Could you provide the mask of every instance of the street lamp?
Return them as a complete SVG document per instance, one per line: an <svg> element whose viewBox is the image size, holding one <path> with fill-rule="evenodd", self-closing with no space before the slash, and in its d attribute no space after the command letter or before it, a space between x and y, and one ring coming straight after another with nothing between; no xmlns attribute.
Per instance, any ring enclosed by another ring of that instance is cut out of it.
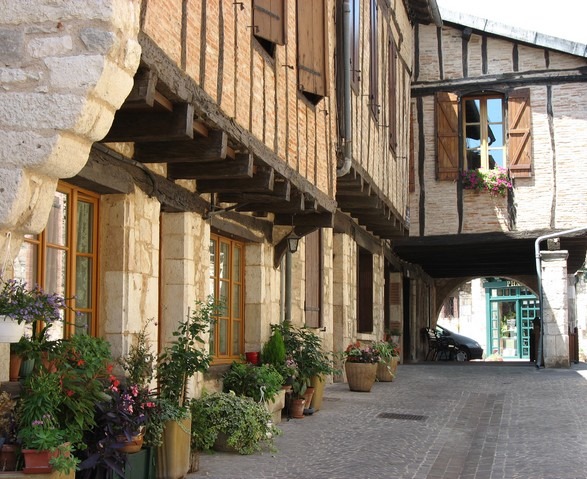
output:
<svg viewBox="0 0 587 479"><path fill-rule="evenodd" d="M294 253L297 251L300 238L300 237L295 234L295 231L292 230L291 234L287 237L287 241L288 249L290 253Z"/></svg>

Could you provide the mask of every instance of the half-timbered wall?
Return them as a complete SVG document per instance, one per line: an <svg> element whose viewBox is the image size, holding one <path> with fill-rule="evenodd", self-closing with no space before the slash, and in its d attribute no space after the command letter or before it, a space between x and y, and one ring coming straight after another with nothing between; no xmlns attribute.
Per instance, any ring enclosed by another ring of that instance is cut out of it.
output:
<svg viewBox="0 0 587 479"><path fill-rule="evenodd" d="M584 58L447 24L440 29L433 26L418 25L413 89L412 112L414 139L413 156L415 188L411 198L411 235L429 235L551 228L570 228L587 222L587 199L580 193L587 168L581 160L587 140L587 81ZM477 193L459 188L458 172L463 169L463 155L459 155L459 101L464 94L494 92L503 96L506 107L506 136L507 164L514 183L513 193L507 198L493 197L484 192ZM452 97L452 104L438 102L441 96ZM450 114L454 114L457 124L448 127ZM452 164L445 162L447 156L457 160ZM527 95L522 105L519 98Z"/></svg>
<svg viewBox="0 0 587 479"><path fill-rule="evenodd" d="M413 39L407 13L401 1L373 0L363 0L356 2L359 8L357 54L358 58L359 81L355 83L351 96L353 116L352 123L352 156L359 169L382 193L402 219L406 219L408 200L407 186L408 180L409 114L410 77L412 69ZM374 4L377 8L377 34L374 39L371 34L371 10ZM374 40L377 44L377 60L373 62L371 45ZM375 64L377 68L375 75L371 70ZM376 97L372 99L373 91L377 92ZM372 81L377 81L376 87L372 86ZM355 69L350 73L356 74Z"/></svg>
<svg viewBox="0 0 587 479"><path fill-rule="evenodd" d="M336 160L335 151L336 134L333 72L335 33L333 18L334 0L324 0L308 2L251 0L242 2L165 0L144 3L141 29L188 75L219 105L224 115L259 139L285 163L326 194L334 197ZM285 28L285 32L273 30L268 19ZM322 67L318 66L316 55L322 58ZM276 9L273 15L264 15L272 9ZM276 18L284 11L280 21Z"/></svg>

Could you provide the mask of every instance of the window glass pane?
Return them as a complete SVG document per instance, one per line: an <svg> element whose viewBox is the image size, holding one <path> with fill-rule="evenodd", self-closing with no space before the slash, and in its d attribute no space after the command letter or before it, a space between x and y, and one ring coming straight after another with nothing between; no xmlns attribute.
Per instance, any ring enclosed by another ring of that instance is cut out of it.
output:
<svg viewBox="0 0 587 479"><path fill-rule="evenodd" d="M502 123L503 121L502 100L499 98L491 98L487 100L487 114L489 123Z"/></svg>
<svg viewBox="0 0 587 479"><path fill-rule="evenodd" d="M240 355L244 353L241 350L241 321L233 321L233 327L232 354L235 355Z"/></svg>
<svg viewBox="0 0 587 479"><path fill-rule="evenodd" d="M92 253L93 223L93 217L94 211L93 204L81 201L78 201L78 213L77 236L77 251L84 253Z"/></svg>
<svg viewBox="0 0 587 479"><path fill-rule="evenodd" d="M219 277L224 279L229 278L230 271L229 267L230 263L230 245L226 243L222 242L220 245L220 255L219 262L220 260L219 269Z"/></svg>
<svg viewBox="0 0 587 479"><path fill-rule="evenodd" d="M499 167L504 167L503 150L501 149L490 149L489 152L489 168L492 169Z"/></svg>
<svg viewBox="0 0 587 479"><path fill-rule="evenodd" d="M503 147L503 124L498 124L496 125L491 125L489 128L489 134L488 143L490 147Z"/></svg>
<svg viewBox="0 0 587 479"><path fill-rule="evenodd" d="M241 286L238 284L234 284L233 288L232 297L232 309L231 313L233 318L241 318Z"/></svg>
<svg viewBox="0 0 587 479"><path fill-rule="evenodd" d="M211 277L215 276L216 254L216 240L212 239L210 241L209 254L210 252L210 275Z"/></svg>
<svg viewBox="0 0 587 479"><path fill-rule="evenodd" d="M233 253L232 276L232 281L240 281L241 273L241 248L235 246L233 249Z"/></svg>
<svg viewBox="0 0 587 479"><path fill-rule="evenodd" d="M90 258L80 256L76 258L76 291L75 295L76 307L85 309L90 308L92 299L91 295L92 263Z"/></svg>
<svg viewBox="0 0 587 479"><path fill-rule="evenodd" d="M219 343L218 347L220 355L228 355L228 321L225 319L219 319L218 322L219 329L218 334L218 343Z"/></svg>
<svg viewBox="0 0 587 479"><path fill-rule="evenodd" d="M470 169L477 169L481 167L481 154L479 150L468 150L467 153L467 168Z"/></svg>
<svg viewBox="0 0 587 479"><path fill-rule="evenodd" d="M67 210L69 206L68 203L68 195L60 192L56 192L50 212L48 222L47 221L46 234L47 242L49 243L63 246L67 244Z"/></svg>
<svg viewBox="0 0 587 479"><path fill-rule="evenodd" d="M75 330L75 334L88 334L91 328L91 313L85 312L81 313L77 313L75 323L76 323Z"/></svg>
<svg viewBox="0 0 587 479"><path fill-rule="evenodd" d="M218 300L223 304L225 304L228 308L229 302L228 304L229 296L229 286L230 286L229 282L225 281L221 281L219 285L219 296ZM229 315L230 313L231 312L227 311L223 314L225 314Z"/></svg>
<svg viewBox="0 0 587 479"><path fill-rule="evenodd" d="M214 355L215 353L215 334L216 326L217 322L215 321L213 322L212 322L210 327L209 344L209 350L210 354Z"/></svg>
<svg viewBox="0 0 587 479"><path fill-rule="evenodd" d="M65 296L66 288L66 265L67 255L65 251L51 248L48 248L46 253L47 257L46 262L46 266L45 291L49 293L54 293Z"/></svg>
<svg viewBox="0 0 587 479"><path fill-rule="evenodd" d="M466 148L469 149L476 149L480 148L481 143L479 139L466 138Z"/></svg>

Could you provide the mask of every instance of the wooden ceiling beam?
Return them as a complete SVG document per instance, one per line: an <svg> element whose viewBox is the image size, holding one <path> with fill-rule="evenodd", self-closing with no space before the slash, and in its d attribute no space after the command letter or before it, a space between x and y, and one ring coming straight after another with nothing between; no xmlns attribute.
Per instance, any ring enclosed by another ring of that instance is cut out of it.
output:
<svg viewBox="0 0 587 479"><path fill-rule="evenodd" d="M252 203L275 202L277 201L288 202L292 201L291 188L291 183L288 181L275 181L273 192L261 193L243 192L219 193L217 198L218 202L229 203ZM260 211L258 208L252 211ZM298 204L300 199L298 195Z"/></svg>
<svg viewBox="0 0 587 479"><path fill-rule="evenodd" d="M205 180L197 181L196 188L199 193L224 193L247 192L269 192L274 190L275 170L271 168L257 166L252 178L248 179L234 179L212 180Z"/></svg>
<svg viewBox="0 0 587 479"><path fill-rule="evenodd" d="M167 175L169 179L194 179L198 180L235 179L253 178L253 154L240 153L235 155L235 159L226 159L222 161L215 162L179 163L172 163L168 164Z"/></svg>
<svg viewBox="0 0 587 479"><path fill-rule="evenodd" d="M317 213L307 213L295 215L279 214L275 215L274 224L284 226L290 225L295 226L311 226L328 228L332 228L334 225L334 215L329 212L319 212Z"/></svg>
<svg viewBox="0 0 587 479"><path fill-rule="evenodd" d="M147 69L139 69L135 75L132 89L121 108L127 110L149 107L153 107L155 103L156 89L158 79L157 75L153 70Z"/></svg>
<svg viewBox="0 0 587 479"><path fill-rule="evenodd" d="M112 126L102 142L165 142L191 140L194 136L193 122L194 112L194 107L187 103L175 104L172 111L160 111L153 109L148 111L126 110L119 110L115 115Z"/></svg>
<svg viewBox="0 0 587 479"><path fill-rule="evenodd" d="M227 158L227 136L225 132L220 130L210 130L207 137L196 137L190 141L162 142L138 143L135 147L135 160L145 163L178 163L201 162L221 161Z"/></svg>

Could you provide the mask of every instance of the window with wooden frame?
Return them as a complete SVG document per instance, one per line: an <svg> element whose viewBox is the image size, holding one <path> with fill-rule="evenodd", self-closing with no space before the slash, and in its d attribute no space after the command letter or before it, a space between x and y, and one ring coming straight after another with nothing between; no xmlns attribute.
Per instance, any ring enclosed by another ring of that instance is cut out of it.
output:
<svg viewBox="0 0 587 479"><path fill-rule="evenodd" d="M328 95L327 50L328 52L325 5L325 0L314 0L310 1L297 1L297 37L298 87L313 104L317 103L324 97Z"/></svg>
<svg viewBox="0 0 587 479"><path fill-rule="evenodd" d="M14 264L15 278L25 281L30 285L38 284L44 291L64 296L70 309L65 310L63 323L54 324L49 330L50 339L60 339L67 338L76 333L96 334L97 327L98 235L98 218L99 196L91 192L60 182L54 197L46 228L41 234L26 236Z"/></svg>
<svg viewBox="0 0 587 479"><path fill-rule="evenodd" d="M370 0L370 74L369 97L369 105L376 121L378 121L380 110L378 80L379 76L378 41L378 0Z"/></svg>
<svg viewBox="0 0 587 479"><path fill-rule="evenodd" d="M391 149L395 151L397 144L397 63L397 50L390 31L389 52L389 111L388 115L389 133L389 144Z"/></svg>
<svg viewBox="0 0 587 479"><path fill-rule="evenodd" d="M305 302L304 306L305 318L305 325L310 328L318 328L322 326L322 316L321 312L322 304L322 251L321 230L317 230L305 236Z"/></svg>
<svg viewBox="0 0 587 479"><path fill-rule="evenodd" d="M268 53L273 57L275 53L275 45L285 45L287 40L286 17L286 0L253 0L253 27L254 36Z"/></svg>
<svg viewBox="0 0 587 479"><path fill-rule="evenodd" d="M463 169L492 168L503 167L509 169L511 177L530 177L532 170L530 89L520 89L511 91L507 96L499 94L467 95L461 99L454 93L441 92L436 94L437 175L438 180L454 181L459 178L459 130L463 137Z"/></svg>
<svg viewBox="0 0 587 479"><path fill-rule="evenodd" d="M362 333L371 333L373 330L373 256L369 251L359 248L357 266L357 332Z"/></svg>
<svg viewBox="0 0 587 479"><path fill-rule="evenodd" d="M230 362L244 355L244 243L214 234L210 235L210 277L211 289L215 300L220 302L222 306L210 333L210 351L214 358L214 363Z"/></svg>

